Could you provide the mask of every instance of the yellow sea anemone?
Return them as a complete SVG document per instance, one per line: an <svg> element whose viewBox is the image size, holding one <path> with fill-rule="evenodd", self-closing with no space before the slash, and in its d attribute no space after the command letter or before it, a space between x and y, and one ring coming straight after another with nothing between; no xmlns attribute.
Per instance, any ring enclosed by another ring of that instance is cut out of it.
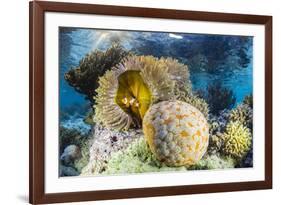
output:
<svg viewBox="0 0 281 205"><path fill-rule="evenodd" d="M141 123L144 116L150 105L160 101L175 99L176 97L174 90L184 86L185 84L189 82L189 74L187 66L171 58L161 58L159 59L152 56L130 56L115 67L108 71L103 76L99 78L99 85L95 99L96 103L95 107L95 121L104 125L109 128L120 130L132 127L141 127Z"/></svg>

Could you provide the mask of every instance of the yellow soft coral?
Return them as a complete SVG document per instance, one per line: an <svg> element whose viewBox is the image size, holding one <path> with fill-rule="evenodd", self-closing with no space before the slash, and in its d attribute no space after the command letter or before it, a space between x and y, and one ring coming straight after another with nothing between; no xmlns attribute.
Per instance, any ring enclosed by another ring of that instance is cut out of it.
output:
<svg viewBox="0 0 281 205"><path fill-rule="evenodd" d="M232 121L227 124L226 130L222 137L223 141L222 150L226 155L230 155L238 160L243 158L247 153L250 149L252 141L252 136L250 130L238 121L234 122Z"/></svg>

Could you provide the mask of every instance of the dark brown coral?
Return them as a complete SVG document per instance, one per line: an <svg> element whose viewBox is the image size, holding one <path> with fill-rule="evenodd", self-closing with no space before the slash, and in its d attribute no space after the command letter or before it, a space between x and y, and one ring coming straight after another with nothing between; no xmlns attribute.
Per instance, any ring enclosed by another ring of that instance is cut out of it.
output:
<svg viewBox="0 0 281 205"><path fill-rule="evenodd" d="M71 68L68 72L65 73L65 79L68 83L71 86L78 92L85 95L87 99L94 103L93 96L96 94L95 91L98 86L98 78L103 75L104 75L105 71L120 63L123 58L129 55L128 51L124 50L124 48L118 44L114 44L114 45L105 51L105 52L97 50L92 52L88 54L79 62L79 66L75 68Z"/></svg>

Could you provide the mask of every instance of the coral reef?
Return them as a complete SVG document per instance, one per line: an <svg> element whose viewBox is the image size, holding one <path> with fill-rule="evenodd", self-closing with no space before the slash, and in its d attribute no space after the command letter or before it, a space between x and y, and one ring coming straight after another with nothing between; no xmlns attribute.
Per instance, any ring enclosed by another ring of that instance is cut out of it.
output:
<svg viewBox="0 0 281 205"><path fill-rule="evenodd" d="M196 94L192 92L191 84L187 84L186 86L180 89L176 89L175 91L176 99L182 101L183 101L195 107L208 119L209 117L209 107L207 103L203 98Z"/></svg>
<svg viewBox="0 0 281 205"><path fill-rule="evenodd" d="M253 167L253 147L251 146L250 150L248 152L244 158L243 158L239 164L239 167L243 167L244 168L249 167Z"/></svg>
<svg viewBox="0 0 281 205"><path fill-rule="evenodd" d="M60 122L60 126L66 129L70 130L74 130L79 131L82 135L86 135L90 132L91 126L88 124L84 123L85 121L86 120L82 117L72 116L74 117L69 117L68 119L61 121Z"/></svg>
<svg viewBox="0 0 281 205"><path fill-rule="evenodd" d="M67 176L78 176L79 174L79 172L72 167L64 166L65 165L60 165L59 168L59 175L60 177Z"/></svg>
<svg viewBox="0 0 281 205"><path fill-rule="evenodd" d="M203 71L207 69L208 67L208 60L206 56L200 53L197 54L193 56L188 59L188 64L192 70L199 70L197 71L201 70Z"/></svg>
<svg viewBox="0 0 281 205"><path fill-rule="evenodd" d="M132 142L144 136L141 130L135 130L131 129L127 131L115 131L104 127L96 123L94 130L92 134L92 138L91 145L89 151L89 162L82 170L81 175L89 175L98 174L106 170L108 161L113 153L118 152L116 151L122 150L128 147ZM82 152L83 155L83 149Z"/></svg>
<svg viewBox="0 0 281 205"><path fill-rule="evenodd" d="M118 153L113 154L108 163L108 166L105 172L101 174L115 174L136 173L154 172L165 171L169 171L186 170L185 167L169 167L157 160L151 151L143 137L133 142L127 149L116 152Z"/></svg>
<svg viewBox="0 0 281 205"><path fill-rule="evenodd" d="M86 134L80 131L82 130L78 129L72 128L67 128L63 126L60 126L59 129L59 140L60 150L60 154L62 154L65 148L69 145L75 145L79 147L82 147L86 141L88 141L90 137L89 136L89 132Z"/></svg>
<svg viewBox="0 0 281 205"><path fill-rule="evenodd" d="M169 166L193 165L200 160L207 150L209 138L209 127L207 121L202 113L194 107L182 101L163 101L153 105L149 109L145 115L143 122L143 131L150 148L157 158L159 160Z"/></svg>
<svg viewBox="0 0 281 205"><path fill-rule="evenodd" d="M217 169L221 169L234 168L236 163L236 162L232 157L226 156L228 157L222 156L221 156L218 154L214 154L212 155L205 155L197 164L193 165L190 167L188 167L188 170L204 170Z"/></svg>
<svg viewBox="0 0 281 205"><path fill-rule="evenodd" d="M98 86L98 78L104 74L106 70L108 70L112 67L120 63L123 58L130 54L125 50L118 44L114 44L104 52L97 50L88 54L79 62L79 66L75 68L71 68L65 75L65 79L69 84L71 86L78 92L86 96L86 98L92 102L94 101L93 96L96 94L95 91Z"/></svg>
<svg viewBox="0 0 281 205"><path fill-rule="evenodd" d="M60 150L60 154L62 154L64 150L67 146L72 144L75 145L79 145L80 142L79 142L82 138L86 137L85 135L81 134L82 133L75 129L64 128L66 127L60 126L59 129L59 140Z"/></svg>
<svg viewBox="0 0 281 205"><path fill-rule="evenodd" d="M220 115L212 115L214 114L209 115L209 121L208 121L210 125L210 134L223 133L227 124L229 121L230 110L224 109L218 114Z"/></svg>
<svg viewBox="0 0 281 205"><path fill-rule="evenodd" d="M78 172L81 173L82 169L89 163L90 157L90 147L93 140L91 137L89 137L81 141L79 146L80 148L80 157L75 160L73 165Z"/></svg>
<svg viewBox="0 0 281 205"><path fill-rule="evenodd" d="M226 130L223 134L222 139L223 141L222 150L225 155L229 155L233 157L238 160L241 160L247 153L250 150L252 141L252 136L250 130L238 121L234 122L230 121L232 122L227 123Z"/></svg>
<svg viewBox="0 0 281 205"><path fill-rule="evenodd" d="M210 155L218 153L220 153L220 151L222 148L223 142L222 138L223 134L219 132L218 132L214 134L210 134L209 141L209 143L208 150L207 150Z"/></svg>
<svg viewBox="0 0 281 205"><path fill-rule="evenodd" d="M80 157L81 157L81 155L80 148L78 146L74 145L68 145L64 150L63 154L61 155L60 159L63 163L64 164L69 164L76 159Z"/></svg>
<svg viewBox="0 0 281 205"><path fill-rule="evenodd" d="M87 165L89 160L89 149L92 139L90 135L88 134L84 134L78 130L76 129L71 129L60 126L59 142L60 148L60 161L61 165L66 167L68 168L64 170L75 170L75 173L79 173L76 175L79 175L83 167ZM63 169L62 172L63 176L68 174L63 174Z"/></svg>
<svg viewBox="0 0 281 205"><path fill-rule="evenodd" d="M187 66L181 64L176 60L169 58L160 58L160 59L150 56L130 56L111 70L106 72L103 76L99 78L99 86L96 90L97 94L95 97L96 102L95 109L95 121L107 127L118 130L126 130L131 127L135 127L139 128L141 124L141 118L149 107L149 105L160 101L174 99L176 98L174 91L183 87L189 83L189 72ZM144 93L144 96L139 95ZM120 84L125 84L121 86Z"/></svg>
<svg viewBox="0 0 281 205"><path fill-rule="evenodd" d="M247 95L249 96L245 96L242 103L237 106L236 108L231 110L229 116L229 121L234 121L232 122L238 121L248 128L252 131L253 121L253 99L252 95Z"/></svg>
<svg viewBox="0 0 281 205"><path fill-rule="evenodd" d="M246 96L245 96L242 103L247 105L251 107L252 109L253 107L253 95L251 94Z"/></svg>
<svg viewBox="0 0 281 205"><path fill-rule="evenodd" d="M248 105L243 103L239 105L234 109L230 111L229 120L230 121L236 122L237 121L239 122L250 129L251 130L252 130L253 112L252 108Z"/></svg>
<svg viewBox="0 0 281 205"><path fill-rule="evenodd" d="M252 87L252 50L253 38L242 36L149 32L134 32L86 29L61 28L59 34L60 41L59 50L60 84L59 149L59 176L85 176L170 171L204 170L249 167L253 167L253 95L246 96L242 103L236 104Z"/></svg>
<svg viewBox="0 0 281 205"><path fill-rule="evenodd" d="M229 110L225 110L227 109L220 111L219 115L215 115L211 114L210 113L208 122L209 124L209 133L210 135L209 140L208 153L210 154L214 154L219 153L222 146L222 133L226 132L225 131L226 126L229 121Z"/></svg>
<svg viewBox="0 0 281 205"><path fill-rule="evenodd" d="M204 99L199 97L195 95L190 94L192 95L187 96L185 102L197 108L206 118L206 120L209 116L209 107L205 100Z"/></svg>
<svg viewBox="0 0 281 205"><path fill-rule="evenodd" d="M233 157L237 159L237 167L252 167L252 152L251 154L252 147L252 124L253 119L252 100L252 95L245 97L242 103L241 103L235 108L231 110L226 109L220 112L219 115L210 115L209 121L210 127L210 135L208 151L209 154L213 154L222 152ZM230 141L226 142L232 136L234 136L231 143L235 143L229 147L236 146L235 150L227 152L225 146L230 143ZM239 152L235 154L230 152ZM242 158L246 155L246 156L243 160ZM242 140L241 142L238 140ZM245 148L241 147L245 146Z"/></svg>
<svg viewBox="0 0 281 205"><path fill-rule="evenodd" d="M179 171L194 170L217 169L234 168L235 164L235 160L230 157L224 157L217 155L206 155L199 161L194 165L190 166L170 167L159 161L154 155L151 151L144 138L140 138L135 141L131 144L125 150L119 151L112 155L108 163L108 168L101 174L115 174L138 173L152 172L169 171Z"/></svg>
<svg viewBox="0 0 281 205"><path fill-rule="evenodd" d="M221 82L216 82L216 83L209 85L205 94L203 94L209 106L210 110L211 113L217 115L223 110L226 109L232 109L236 102L236 98L232 90L229 89L224 87L223 86Z"/></svg>
<svg viewBox="0 0 281 205"><path fill-rule="evenodd" d="M179 59L189 66L192 71L197 72L201 70L208 73L218 73L220 69L224 73L229 70L245 68L249 65L252 57L252 52L248 52L248 48L252 45L252 39L244 36L235 36L213 35L203 36L199 37L192 34L181 39L177 39L171 40L167 34L157 33L149 33L146 35L138 35L134 43L133 50L135 53L143 55L153 55L158 57L163 56L168 56Z"/></svg>

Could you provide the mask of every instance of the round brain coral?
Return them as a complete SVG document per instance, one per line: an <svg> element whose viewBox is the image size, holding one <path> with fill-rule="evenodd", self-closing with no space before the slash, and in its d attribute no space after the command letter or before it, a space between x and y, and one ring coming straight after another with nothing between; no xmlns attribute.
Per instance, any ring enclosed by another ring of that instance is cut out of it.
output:
<svg viewBox="0 0 281 205"><path fill-rule="evenodd" d="M204 116L199 110L187 103L180 101L162 101L162 102L155 104L149 108L144 117L143 122L143 129L146 140L148 143L151 150L159 160L169 166L193 165L200 160L207 150L209 137L209 129L207 121Z"/></svg>
<svg viewBox="0 0 281 205"><path fill-rule="evenodd" d="M120 130L126 130L132 127L141 127L143 117L150 106L150 105L163 100L170 100L176 98L174 91L177 87L182 87L189 82L189 76L188 67L171 58L161 58L159 59L152 56L130 56L124 60L124 61L105 73L102 77L99 78L99 86L96 90L97 94L95 98L96 103L95 108L95 121L104 125L109 128Z"/></svg>

